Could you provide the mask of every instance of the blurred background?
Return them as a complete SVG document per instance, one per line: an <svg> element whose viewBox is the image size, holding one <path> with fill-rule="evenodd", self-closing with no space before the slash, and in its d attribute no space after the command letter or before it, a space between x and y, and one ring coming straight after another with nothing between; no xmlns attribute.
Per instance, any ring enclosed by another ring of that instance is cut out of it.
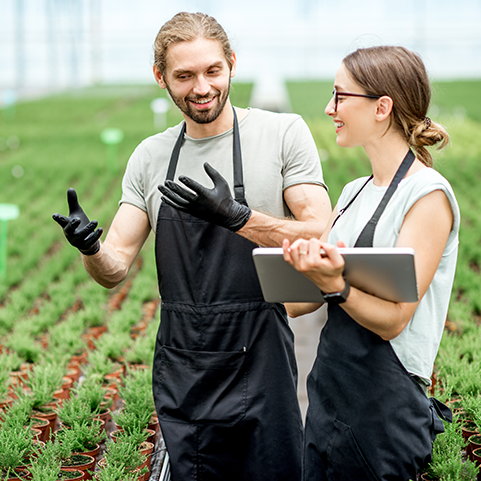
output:
<svg viewBox="0 0 481 481"><path fill-rule="evenodd" d="M76 341L87 328L107 323L109 337L115 336L120 318L127 333L141 320L146 307L159 304L151 235L125 282L111 292L95 284L84 271L78 252L67 244L61 230L51 219L53 212L67 213L66 190L74 186L86 213L107 231L121 197L121 179L130 154L143 139L179 122L183 119L152 79L153 42L161 25L179 11L201 11L215 17L228 33L237 56L237 73L230 92L234 106L251 106L299 113L307 122L315 139L333 206L346 182L369 172L370 164L362 149L339 149L332 122L323 113L331 95L333 80L344 55L357 48L385 44L403 45L421 54L433 82L433 100L429 115L446 126L452 141L441 153L432 148L436 168L452 183L462 212L459 260L446 328L454 336L444 336L441 353L468 352L456 344L462 338L470 340L469 351L481 353L481 225L479 188L481 176L481 0L244 0L240 2L205 0L0 0L0 205L16 206L0 216L0 343L33 364L46 355L39 339L51 339L66 325ZM300 371L300 403L306 409L304 379L314 358L321 321L316 319L293 323ZM135 348L116 339L115 343L124 354ZM146 334L153 350L157 324ZM476 367L481 394L481 358ZM151 363L152 349L141 360ZM158 312L150 318L159 321Z"/></svg>
<svg viewBox="0 0 481 481"><path fill-rule="evenodd" d="M366 0L362 2L355 0L245 0L241 3L218 0L0 0L0 89L14 89L21 95L101 84L152 83L152 44L161 25L179 11L201 11L214 16L224 27L231 39L238 58L237 80L263 82L270 79L325 79L332 80L342 58L357 47L381 44L401 44L421 54L433 79L476 78L481 76L481 0Z"/></svg>

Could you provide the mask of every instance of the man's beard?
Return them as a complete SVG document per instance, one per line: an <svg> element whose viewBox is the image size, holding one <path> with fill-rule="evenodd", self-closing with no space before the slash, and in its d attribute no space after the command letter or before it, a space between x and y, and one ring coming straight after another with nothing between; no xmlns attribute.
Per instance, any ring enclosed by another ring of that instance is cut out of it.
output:
<svg viewBox="0 0 481 481"><path fill-rule="evenodd" d="M207 109L204 111L200 111L194 108L190 103L191 100L197 101L208 98L213 96L211 92L207 95L201 96L182 98L174 96L168 84L164 81L167 89L175 105L188 117L198 124L206 124L215 121L221 113L228 99L230 90L231 80L229 76L229 80L228 87L222 96L219 90L214 91L214 95L217 96L218 101L213 109Z"/></svg>

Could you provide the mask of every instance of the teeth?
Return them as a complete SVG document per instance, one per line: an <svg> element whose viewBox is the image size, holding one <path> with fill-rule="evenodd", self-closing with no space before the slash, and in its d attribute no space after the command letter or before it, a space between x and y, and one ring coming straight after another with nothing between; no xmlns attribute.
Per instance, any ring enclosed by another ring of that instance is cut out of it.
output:
<svg viewBox="0 0 481 481"><path fill-rule="evenodd" d="M344 123L340 122L335 122L336 129L337 128L339 128L344 126Z"/></svg>
<svg viewBox="0 0 481 481"><path fill-rule="evenodd" d="M196 100L193 102L200 104L205 104L210 102L214 98L211 98L207 99Z"/></svg>

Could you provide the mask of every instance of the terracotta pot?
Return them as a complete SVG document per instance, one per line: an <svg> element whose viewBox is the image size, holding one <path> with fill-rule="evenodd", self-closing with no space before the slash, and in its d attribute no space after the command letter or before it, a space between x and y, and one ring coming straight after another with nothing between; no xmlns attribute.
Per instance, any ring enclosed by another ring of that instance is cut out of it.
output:
<svg viewBox="0 0 481 481"><path fill-rule="evenodd" d="M149 434L148 439L147 437L146 441L155 445L154 441L155 439L155 435L156 435L155 431L150 429L146 429L146 430ZM122 432L123 432L123 429L119 426L117 426L118 429L111 432L110 435L113 441L116 442L116 437L117 433Z"/></svg>
<svg viewBox="0 0 481 481"><path fill-rule="evenodd" d="M13 403L13 399L9 397L8 397L1 401L0 402L0 414L3 410L4 411L10 407Z"/></svg>
<svg viewBox="0 0 481 481"><path fill-rule="evenodd" d="M145 466L149 469L148 470L147 474L150 473L151 461L151 456L154 449L154 444L150 442L143 442L140 447L140 450L141 454L147 457L145 462L139 467L142 468Z"/></svg>
<svg viewBox="0 0 481 481"><path fill-rule="evenodd" d="M96 326L90 327L87 331L87 333L91 335L96 339L97 339L103 334L107 331L107 325L102 325L100 326Z"/></svg>
<svg viewBox="0 0 481 481"><path fill-rule="evenodd" d="M81 464L72 465L62 464L62 469L66 468L78 470L82 471L84 473L82 478L79 479L88 480L93 479L88 470L93 471L94 467L96 461L94 457L87 455L82 455L85 459L85 463ZM76 455L79 456L81 455Z"/></svg>
<svg viewBox="0 0 481 481"><path fill-rule="evenodd" d="M94 419L100 420L102 424L102 428L105 432L107 424L111 419L110 413L107 409L105 412L102 412L96 417Z"/></svg>
<svg viewBox="0 0 481 481"><path fill-rule="evenodd" d="M94 470L96 465L97 458L100 450L100 446L98 443L95 448L89 451L81 452L77 452L73 453L74 455L78 454L90 456L94 458L94 465L92 469L90 470Z"/></svg>
<svg viewBox="0 0 481 481"><path fill-rule="evenodd" d="M477 448L476 450L475 448L472 454L473 456L473 461L475 462L476 466L480 466L481 468L481 448ZM478 480L479 478L479 473L478 475Z"/></svg>
<svg viewBox="0 0 481 481"><path fill-rule="evenodd" d="M160 435L160 426L157 415L156 413L152 415L151 420L148 425L148 429L155 431L154 442L153 440L154 445L156 444L158 439Z"/></svg>
<svg viewBox="0 0 481 481"><path fill-rule="evenodd" d="M477 449L481 449L481 436L480 434L476 434L474 435L473 435L468 438L468 442L469 444L466 450L469 457L472 462L475 462L474 456L473 452Z"/></svg>
<svg viewBox="0 0 481 481"><path fill-rule="evenodd" d="M22 478L25 479L29 479L30 473L29 471L23 468L17 468L16 467L15 472L19 475L15 477L3 478L2 477L2 481L20 481L18 480Z"/></svg>
<svg viewBox="0 0 481 481"><path fill-rule="evenodd" d="M10 374L12 386L16 387L19 386L26 386L26 382L24 381L28 380L28 371L26 370L21 370L17 371L12 371Z"/></svg>
<svg viewBox="0 0 481 481"><path fill-rule="evenodd" d="M471 421L466 421L463 423L462 430L463 438L467 443L469 438L469 437L479 433L478 431L475 423Z"/></svg>
<svg viewBox="0 0 481 481"><path fill-rule="evenodd" d="M36 417L31 417L32 423L33 421L32 428L36 430L36 431L40 431L40 436L39 434L38 439L44 443L47 439L47 430L50 426L50 421L47 419L38 417L34 416Z"/></svg>
<svg viewBox="0 0 481 481"><path fill-rule="evenodd" d="M69 363L67 372L65 376L71 379L73 383L74 383L78 381L82 373L81 369L79 364L75 364Z"/></svg>
<svg viewBox="0 0 481 481"><path fill-rule="evenodd" d="M71 358L70 363L75 364L83 364L87 363L87 350L86 350L81 353L74 355Z"/></svg>
<svg viewBox="0 0 481 481"><path fill-rule="evenodd" d="M40 410L33 410L31 416L37 418L45 419L49 421L49 424L46 429L46 439L42 441L49 441L52 433L55 429L55 425L57 420L57 413L54 409L50 407L51 408L44 411Z"/></svg>
<svg viewBox="0 0 481 481"><path fill-rule="evenodd" d="M64 472L73 473L77 473L77 476L73 477L62 477L62 476L56 481L64 481L68 479L71 480L81 480L85 479L84 476L85 473L83 471L71 468L61 468L61 473Z"/></svg>

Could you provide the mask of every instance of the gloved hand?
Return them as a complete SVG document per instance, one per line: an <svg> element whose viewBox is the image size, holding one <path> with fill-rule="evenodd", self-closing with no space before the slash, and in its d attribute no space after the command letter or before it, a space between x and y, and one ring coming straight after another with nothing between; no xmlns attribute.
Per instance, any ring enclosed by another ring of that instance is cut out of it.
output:
<svg viewBox="0 0 481 481"><path fill-rule="evenodd" d="M167 180L164 185L157 186L163 195L163 200L166 204L179 210L211 223L224 227L234 232L238 231L246 224L250 217L252 212L250 208L238 202L232 197L228 183L221 174L207 163L204 164L205 171L214 183L214 189L208 189L187 176L180 176L179 179L182 183L194 192L189 191L172 181Z"/></svg>
<svg viewBox="0 0 481 481"><path fill-rule="evenodd" d="M69 208L69 216L67 217L57 213L51 217L62 227L65 235L70 244L77 248L85 255L92 255L98 252L100 245L99 239L103 232L102 228L95 230L98 224L95 220L90 222L88 218L79 204L76 191L71 187L67 193L67 197Z"/></svg>

